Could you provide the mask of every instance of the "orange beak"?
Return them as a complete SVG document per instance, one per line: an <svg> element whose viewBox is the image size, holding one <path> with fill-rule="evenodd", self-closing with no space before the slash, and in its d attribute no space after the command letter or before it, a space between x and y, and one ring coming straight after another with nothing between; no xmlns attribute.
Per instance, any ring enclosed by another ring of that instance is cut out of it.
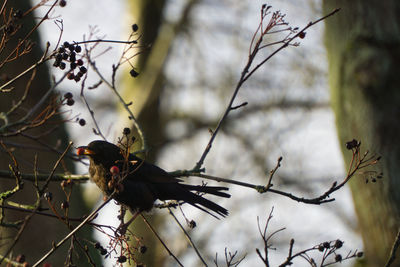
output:
<svg viewBox="0 0 400 267"><path fill-rule="evenodd" d="M82 147L78 147L76 152L78 156L87 155L93 155L96 153L88 148L89 147L84 146L80 146Z"/></svg>

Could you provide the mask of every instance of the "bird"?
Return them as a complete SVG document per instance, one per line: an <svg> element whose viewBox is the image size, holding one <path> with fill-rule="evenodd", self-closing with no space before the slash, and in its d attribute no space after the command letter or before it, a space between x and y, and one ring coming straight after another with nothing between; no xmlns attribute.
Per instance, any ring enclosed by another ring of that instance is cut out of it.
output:
<svg viewBox="0 0 400 267"><path fill-rule="evenodd" d="M149 211L153 208L154 203L157 199L162 201L171 200L187 203L209 214L218 219L228 215L228 210L214 202L205 198L203 194L209 194L230 199L230 194L225 192L230 188L219 186L193 185L183 183L181 179L173 176L161 168L157 166L139 158L132 154L127 154L125 150L114 144L103 140L91 141L87 146L81 146L77 148L77 156L88 156L90 161L89 170L90 177L105 195L110 196L116 188L113 198L119 203L125 205L133 212ZM115 186L115 174L123 181L116 183L121 186Z"/></svg>

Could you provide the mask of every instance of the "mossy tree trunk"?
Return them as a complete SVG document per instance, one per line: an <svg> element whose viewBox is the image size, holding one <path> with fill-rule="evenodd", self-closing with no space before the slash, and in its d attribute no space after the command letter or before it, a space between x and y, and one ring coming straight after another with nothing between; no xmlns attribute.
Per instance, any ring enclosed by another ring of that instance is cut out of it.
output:
<svg viewBox="0 0 400 267"><path fill-rule="evenodd" d="M364 241L365 258L367 266L384 266L389 254L395 237L400 225L400 144L399 140L400 132L400 74L399 70L400 56L400 2L396 0L379 1L375 0L331 0L323 1L324 11L328 12L340 6L341 12L325 21L326 31L325 40L328 53L329 67L329 78L332 103L335 114L339 138L342 144L354 138L361 141L363 149L382 155L382 160L375 170L379 172L383 171L384 178L375 184L366 184L364 179L377 174L371 173L365 173L353 178L350 185L359 222L359 229ZM346 163L350 162L351 152L343 151Z"/></svg>

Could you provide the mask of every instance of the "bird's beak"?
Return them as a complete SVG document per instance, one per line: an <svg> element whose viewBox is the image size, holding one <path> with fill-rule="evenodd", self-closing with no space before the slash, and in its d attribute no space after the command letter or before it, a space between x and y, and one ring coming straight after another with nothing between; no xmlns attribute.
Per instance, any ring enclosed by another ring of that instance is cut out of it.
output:
<svg viewBox="0 0 400 267"><path fill-rule="evenodd" d="M78 156L87 155L93 155L96 153L92 150L91 150L86 146L81 146L77 148L77 152L76 152Z"/></svg>

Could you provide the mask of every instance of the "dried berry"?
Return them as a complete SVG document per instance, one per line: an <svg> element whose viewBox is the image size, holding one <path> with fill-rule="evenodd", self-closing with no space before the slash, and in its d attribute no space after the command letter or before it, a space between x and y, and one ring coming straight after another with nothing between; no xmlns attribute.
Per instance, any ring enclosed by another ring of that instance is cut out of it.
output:
<svg viewBox="0 0 400 267"><path fill-rule="evenodd" d="M69 206L69 202L67 201L65 201L61 203L61 209L67 209Z"/></svg>
<svg viewBox="0 0 400 267"><path fill-rule="evenodd" d="M119 256L117 260L119 263L123 263L127 261L127 260L126 256L122 255L120 256Z"/></svg>
<svg viewBox="0 0 400 267"><path fill-rule="evenodd" d="M72 99L68 99L66 104L69 106L70 106L74 105L74 101L75 103L74 99L70 98Z"/></svg>
<svg viewBox="0 0 400 267"><path fill-rule="evenodd" d="M67 3L66 0L60 0L59 4L60 6L61 7L65 7Z"/></svg>
<svg viewBox="0 0 400 267"><path fill-rule="evenodd" d="M4 27L4 30L5 34L9 35L13 33L15 29L13 25L8 25Z"/></svg>
<svg viewBox="0 0 400 267"><path fill-rule="evenodd" d="M299 38L304 39L306 35L306 32L303 32L303 31L299 33Z"/></svg>
<svg viewBox="0 0 400 267"><path fill-rule="evenodd" d="M69 60L72 62L75 62L76 60L76 53L75 52L71 52L69 56Z"/></svg>
<svg viewBox="0 0 400 267"><path fill-rule="evenodd" d="M71 73L68 73L67 77L69 80L73 80L75 76L73 72L69 72Z"/></svg>
<svg viewBox="0 0 400 267"><path fill-rule="evenodd" d="M338 253L335 257L335 261L337 262L341 262L342 260L342 256L339 254Z"/></svg>
<svg viewBox="0 0 400 267"><path fill-rule="evenodd" d="M17 10L13 13L13 17L17 18L18 19L22 18L23 14L23 12L22 11L18 9L19 10Z"/></svg>
<svg viewBox="0 0 400 267"><path fill-rule="evenodd" d="M59 66L60 69L63 70L66 68L66 63L65 62L61 62Z"/></svg>
<svg viewBox="0 0 400 267"><path fill-rule="evenodd" d="M100 250L100 254L102 255L106 255L107 254L107 250L103 248Z"/></svg>
<svg viewBox="0 0 400 267"><path fill-rule="evenodd" d="M25 256L26 255L20 254L18 256L17 254L16 261L19 263L24 263L26 259Z"/></svg>
<svg viewBox="0 0 400 267"><path fill-rule="evenodd" d="M126 126L123 130L123 134L125 135L129 135L131 132L131 130L127 127Z"/></svg>
<svg viewBox="0 0 400 267"><path fill-rule="evenodd" d="M96 242L94 246L97 250L98 249L102 248L102 247L99 242Z"/></svg>
<svg viewBox="0 0 400 267"><path fill-rule="evenodd" d="M86 73L87 71L86 67L82 66L78 69L83 73Z"/></svg>
<svg viewBox="0 0 400 267"><path fill-rule="evenodd" d="M197 225L195 221L193 220L191 220L189 224L189 227L192 229L196 227Z"/></svg>
<svg viewBox="0 0 400 267"><path fill-rule="evenodd" d="M134 69L133 68L130 72L130 75L135 78L140 74Z"/></svg>
<svg viewBox="0 0 400 267"><path fill-rule="evenodd" d="M61 62L62 60L62 54L60 53L59 52L56 56L56 61Z"/></svg>
<svg viewBox="0 0 400 267"><path fill-rule="evenodd" d="M64 98L69 99L73 98L73 94L70 92L68 92L64 94Z"/></svg>
<svg viewBox="0 0 400 267"><path fill-rule="evenodd" d="M64 188L68 185L68 182L65 180L63 180L60 184L61 187Z"/></svg>
<svg viewBox="0 0 400 267"><path fill-rule="evenodd" d="M82 50L81 46L77 45L76 44L75 51L78 53L80 53Z"/></svg>
<svg viewBox="0 0 400 267"><path fill-rule="evenodd" d="M335 241L335 246L337 249L342 247L343 245L343 241L342 241L338 239L338 240Z"/></svg>
<svg viewBox="0 0 400 267"><path fill-rule="evenodd" d="M113 190L115 185L115 183L113 179L107 182L109 183L107 184L108 188L108 189Z"/></svg>
<svg viewBox="0 0 400 267"><path fill-rule="evenodd" d="M139 28L137 24L133 24L132 26L132 30L133 32L137 32Z"/></svg>
<svg viewBox="0 0 400 267"><path fill-rule="evenodd" d="M363 257L363 252L359 252L355 255L360 258Z"/></svg>
<svg viewBox="0 0 400 267"><path fill-rule="evenodd" d="M84 126L86 123L87 122L83 119L80 119L79 122L80 126Z"/></svg>
<svg viewBox="0 0 400 267"><path fill-rule="evenodd" d="M48 201L51 201L52 199L52 193L51 192L48 192L44 193L43 197Z"/></svg>
<svg viewBox="0 0 400 267"><path fill-rule="evenodd" d="M143 254L146 253L147 249L147 247L143 245L139 247L140 254L141 253Z"/></svg>
<svg viewBox="0 0 400 267"><path fill-rule="evenodd" d="M83 64L83 60L82 59L78 59L76 62L78 66L82 66Z"/></svg>
<svg viewBox="0 0 400 267"><path fill-rule="evenodd" d="M350 150L357 147L358 143L359 142L355 139L352 140L348 142L346 142L345 147L346 145L346 149Z"/></svg>

